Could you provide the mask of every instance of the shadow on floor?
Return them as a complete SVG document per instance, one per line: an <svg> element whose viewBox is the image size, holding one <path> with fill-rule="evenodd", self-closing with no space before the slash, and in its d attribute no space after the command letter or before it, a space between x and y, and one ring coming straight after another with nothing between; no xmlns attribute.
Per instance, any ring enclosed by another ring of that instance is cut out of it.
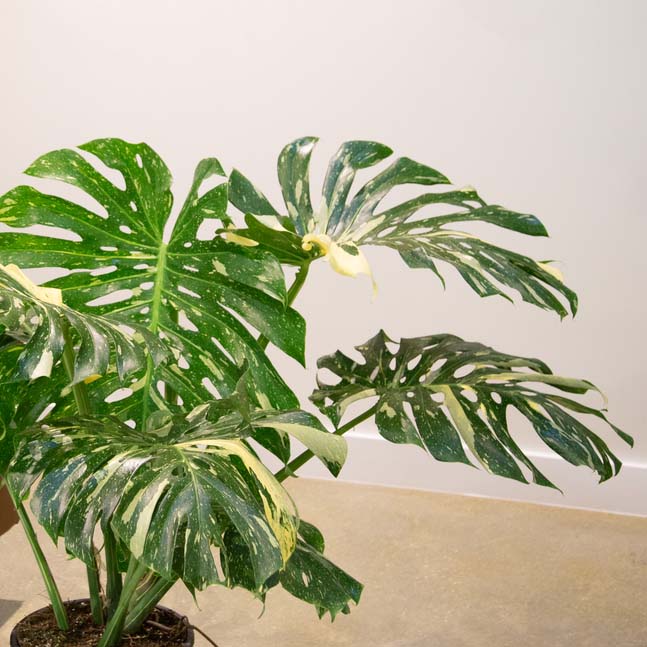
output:
<svg viewBox="0 0 647 647"><path fill-rule="evenodd" d="M22 601L2 599L0 597L0 626L3 626L7 621L22 605Z"/></svg>

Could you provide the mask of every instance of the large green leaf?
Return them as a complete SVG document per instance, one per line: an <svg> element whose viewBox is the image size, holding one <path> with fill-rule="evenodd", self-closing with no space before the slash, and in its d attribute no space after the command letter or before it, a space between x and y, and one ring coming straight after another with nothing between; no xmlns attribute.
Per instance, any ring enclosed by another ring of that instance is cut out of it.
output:
<svg viewBox="0 0 647 647"><path fill-rule="evenodd" d="M522 466L530 473L534 482L554 487L516 443L508 428L507 408L515 409L528 420L544 443L571 464L587 466L599 474L601 482L617 474L622 464L602 440L571 413L592 415L608 422L603 410L592 407L559 393L581 394L598 389L588 381L557 376L540 360L513 356L447 334L401 340L397 350L390 350L388 337L381 332L357 348L362 357L360 362L338 351L317 361L319 367L330 371L340 380L333 385L321 381L310 399L338 425L349 405L368 399L375 399L375 421L382 436L395 443L410 443L424 448L437 460L470 464L474 459L491 473L527 482ZM631 438L616 427L610 425L627 443L632 444Z"/></svg>
<svg viewBox="0 0 647 647"><path fill-rule="evenodd" d="M30 431L12 464L8 478L11 487L24 499L37 481L31 504L37 519L53 538L64 537L67 551L91 565L94 559L93 542L96 525L107 522L126 545L134 556L164 578L181 577L189 586L200 589L209 584L224 582L211 553L211 546L222 547L225 529L234 528L249 551L255 587L259 587L284 566L296 547L298 519L289 495L257 458L246 441L250 426L256 429L286 424L274 411L255 412L252 422L235 410L237 403L227 402L219 413L212 409L207 417L204 406L186 418L159 412L149 417L145 430L133 429L116 419L80 418L52 421ZM301 416L299 436L310 435L309 445L327 463L339 457L339 437L323 431L310 415L311 428Z"/></svg>
<svg viewBox="0 0 647 647"><path fill-rule="evenodd" d="M437 263L442 262L454 266L469 285L481 296L500 295L510 299L510 290L515 291L527 302L558 313L562 317L567 314L565 300L573 314L577 308L577 297L563 282L557 270L547 264L487 242L458 227L462 223L478 222L487 223L532 236L547 236L545 228L536 217L485 203L473 188L438 190L450 182L441 172L407 158L399 158L352 194L352 187L357 171L378 164L393 152L380 143L365 141L345 142L330 161L319 206L313 209L309 186L309 162L317 138L307 137L295 141L284 148L279 157L278 173L290 226L255 186L237 170L230 175L229 201L246 214L246 227L236 232L273 252L282 262L298 264L324 254L335 270L348 275L371 272L361 249L364 245L386 246L396 250L411 268L430 268L442 279ZM435 187L431 191L387 208L381 208L381 202L395 189L410 184ZM420 211L429 206L437 215L423 216Z"/></svg>
<svg viewBox="0 0 647 647"><path fill-rule="evenodd" d="M95 209L21 185L0 198L0 221L13 229L0 235L0 261L28 268L61 267L69 272L47 285L62 290L64 302L74 310L112 317L131 326L139 325L162 337L173 353L172 360L156 368L150 365L145 374L128 385L132 393L108 407L122 419L141 422L151 410L167 407L161 396L165 392L178 394L187 411L215 394L226 395L235 387L243 360L248 362L260 405L293 408L298 401L274 369L248 327L253 327L290 355L303 362L304 323L300 315L285 306L286 293L281 266L269 252L228 243L219 238L204 241L198 233L202 224L224 217L227 201L227 183L203 191L203 182L225 175L217 159L205 159L198 165L189 194L173 227L171 215L172 200L170 171L154 151L145 144L131 144L118 139L100 139L79 147L95 161L93 166L79 151L65 149L47 153L25 171L34 177L61 180L85 192L98 205ZM104 403L120 386L115 375L107 374L93 389L95 411L107 409ZM34 225L48 227L37 234L20 229ZM109 169L102 173L95 165L101 162ZM68 233L60 238L61 228Z"/></svg>
<svg viewBox="0 0 647 647"><path fill-rule="evenodd" d="M270 432L292 435L308 447L335 474L339 472L346 456L345 439L326 431L314 415L301 411L255 410L247 390L247 380L244 374L230 397L201 405L186 416L159 411L148 417L145 429L134 429L115 418L83 417L49 420L23 433L24 440L9 470L9 483L23 499L38 480L32 499L32 507L40 523L53 538L64 537L67 551L92 565L96 524L109 524L133 554L165 579L181 578L192 588L202 588L210 583L223 582L210 551L210 546L224 547L224 532L233 528L250 554L250 570L257 588L286 564L296 545L297 516L288 494L260 461L248 442Z"/></svg>

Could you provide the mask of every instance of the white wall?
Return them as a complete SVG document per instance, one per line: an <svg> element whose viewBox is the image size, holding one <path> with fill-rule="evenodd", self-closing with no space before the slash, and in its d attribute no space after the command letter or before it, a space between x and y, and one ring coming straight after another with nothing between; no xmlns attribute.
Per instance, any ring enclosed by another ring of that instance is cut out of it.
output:
<svg viewBox="0 0 647 647"><path fill-rule="evenodd" d="M623 455L640 466L647 461L644 406L640 390L646 358L643 335L646 219L644 214L646 107L643 67L647 48L642 32L647 16L647 3L639 1L420 1L400 0L296 2L131 1L112 2L5 0L0 7L0 120L0 191L22 181L19 172L40 153L108 135L152 144L173 170L179 195L185 191L196 161L212 154L246 172L279 203L274 161L282 145L299 135L319 134L316 168L320 177L325 161L344 138L378 139L404 154L441 169L459 185L474 184L486 199L540 215L553 237L547 240L529 239L491 230L489 239L541 258L555 258L582 300L578 317L565 321L530 306L477 298L450 270L446 292L429 272L407 270L393 253L368 250L380 288L379 300L371 304L368 282L343 279L319 263L297 305L308 319L309 371L305 376L290 359L279 362L291 382L304 397L313 385L313 364L319 355L363 341L383 326L394 337L449 331L511 352L542 357L559 373L590 378L608 393L612 418L638 440L632 453L610 439ZM420 462L390 446L393 457L421 487L437 464ZM623 491L597 507L621 509L631 493ZM450 489L463 490L464 467L447 475ZM535 439L519 427L527 448L543 451ZM513 486L501 481L496 493L513 496ZM577 482L572 487L580 494L590 486Z"/></svg>

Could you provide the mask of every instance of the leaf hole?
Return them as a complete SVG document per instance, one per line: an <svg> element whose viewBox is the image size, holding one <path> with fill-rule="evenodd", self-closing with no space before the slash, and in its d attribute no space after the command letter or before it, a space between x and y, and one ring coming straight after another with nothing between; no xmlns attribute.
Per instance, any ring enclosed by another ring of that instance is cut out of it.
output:
<svg viewBox="0 0 647 647"><path fill-rule="evenodd" d="M120 225L119 229L122 233L127 234L132 234L133 232L131 228L129 226L125 225Z"/></svg>
<svg viewBox="0 0 647 647"><path fill-rule="evenodd" d="M118 251L118 248L114 246L101 246L100 249L101 251L110 252L114 252Z"/></svg>
<svg viewBox="0 0 647 647"><path fill-rule="evenodd" d="M136 265L135 265L133 269L138 270L145 270L150 268L151 267L149 264L145 263L141 263Z"/></svg>
<svg viewBox="0 0 647 647"><path fill-rule="evenodd" d="M339 384L341 380L341 378L331 370L327 368L323 368L318 370L317 378L318 384L321 386L327 385L328 386L333 386ZM371 381L374 379L373 374L371 374Z"/></svg>
<svg viewBox="0 0 647 647"><path fill-rule="evenodd" d="M410 360L407 364L407 369L410 371L414 370L419 364L422 358L422 355L418 355Z"/></svg>
<svg viewBox="0 0 647 647"><path fill-rule="evenodd" d="M458 379L465 377L471 373L475 370L475 366L473 364L469 364L460 367L455 370L453 376Z"/></svg>
<svg viewBox="0 0 647 647"><path fill-rule="evenodd" d="M141 169L143 168L143 160L140 154L138 152L135 156L135 161L138 167Z"/></svg>
<svg viewBox="0 0 647 647"><path fill-rule="evenodd" d="M111 273L117 270L117 266L112 265L112 266L103 267L94 269L90 273L91 276L99 276Z"/></svg>
<svg viewBox="0 0 647 647"><path fill-rule="evenodd" d="M133 394L133 389L126 387L122 387L107 396L104 400L105 403L112 403L120 401L125 399L129 397Z"/></svg>
<svg viewBox="0 0 647 647"><path fill-rule="evenodd" d="M445 400L445 396L444 393L440 392L435 392L430 394L430 396L433 401L439 404L443 404Z"/></svg>
<svg viewBox="0 0 647 647"><path fill-rule="evenodd" d="M86 303L87 306L94 307L113 304L125 301L133 297L133 291L129 289L122 289L94 299Z"/></svg>
<svg viewBox="0 0 647 647"><path fill-rule="evenodd" d="M447 358L440 358L434 362L430 368L430 372L435 372L439 370L447 361Z"/></svg>
<svg viewBox="0 0 647 647"><path fill-rule="evenodd" d="M387 237L393 233L395 231L396 227L395 226L391 226L384 229L378 233L377 237L379 238L383 238Z"/></svg>
<svg viewBox="0 0 647 647"><path fill-rule="evenodd" d="M496 392L491 392L490 395L491 399L498 404L501 404L502 400L502 398L500 394Z"/></svg>
<svg viewBox="0 0 647 647"><path fill-rule="evenodd" d="M132 200L129 204L130 207L132 211L137 212L138 210L136 203L133 201Z"/></svg>
<svg viewBox="0 0 647 647"><path fill-rule="evenodd" d="M474 390L470 389L464 389L461 391L461 395L466 399L473 403L475 403L479 401L478 395L477 394Z"/></svg>
<svg viewBox="0 0 647 647"><path fill-rule="evenodd" d="M211 218L205 218L200 225L197 231L195 236L197 240L213 240L216 235L216 231L221 228L221 224L219 220Z"/></svg>

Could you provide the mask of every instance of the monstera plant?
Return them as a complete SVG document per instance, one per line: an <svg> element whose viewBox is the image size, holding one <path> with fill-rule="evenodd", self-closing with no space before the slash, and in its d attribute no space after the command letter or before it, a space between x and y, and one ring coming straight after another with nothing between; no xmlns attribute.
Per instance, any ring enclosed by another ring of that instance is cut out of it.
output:
<svg viewBox="0 0 647 647"><path fill-rule="evenodd" d="M306 322L291 306L306 281L310 264L322 259L341 275L373 274L363 248L374 244L394 249L410 268L428 268L441 279L444 267L451 264L479 296L515 296L563 317L577 310L577 298L555 268L469 234L470 223L479 222L533 236L548 235L537 217L486 203L473 188L454 188L442 173L405 157L386 164L390 148L368 140L345 142L329 163L319 204L313 205L309 179L310 158L317 140L309 136L285 146L278 159L278 178L286 206L275 208L255 185L236 169L227 176L216 158L199 162L188 196L175 215L169 169L149 146L107 138L43 155L25 171L31 177L65 182L86 195L79 202L21 185L0 197L0 326L0 469L46 584L58 631L67 631L79 607L63 601L24 504L55 542L62 538L67 553L85 563L88 583L88 631L95 631L101 647L117 646L125 635L169 627L153 618L165 593L180 580L192 593L214 584L245 587L261 600L276 585L314 606L319 615L345 613L360 599L362 585L326 558L321 532L301 518L282 482L314 456L336 477L346 458L345 432L372 418L380 434L391 443L418 445L438 460L478 465L495 475L555 487L517 444L507 422L509 408L524 416L544 443L570 464L589 466L603 481L617 474L621 463L604 441L583 423L588 415L606 420L605 412L576 398L597 388L588 381L557 376L540 360L514 356L445 333L393 342L383 331L359 346L354 357L339 351L317 362L335 381L319 381L310 399L330 423L303 409L264 351L270 343L303 364ZM404 185L419 185L419 195L389 208L381 205L392 190ZM33 645L23 621L14 632L15 645ZM380 163L383 167L358 188L355 176ZM269 451L283 466L274 474L261 460ZM29 270L48 268L46 284L36 285ZM172 635L181 645L191 629L184 624ZM612 424L610 428L631 445L631 438ZM286 288L285 270L295 276ZM360 412L349 418L349 405Z"/></svg>

